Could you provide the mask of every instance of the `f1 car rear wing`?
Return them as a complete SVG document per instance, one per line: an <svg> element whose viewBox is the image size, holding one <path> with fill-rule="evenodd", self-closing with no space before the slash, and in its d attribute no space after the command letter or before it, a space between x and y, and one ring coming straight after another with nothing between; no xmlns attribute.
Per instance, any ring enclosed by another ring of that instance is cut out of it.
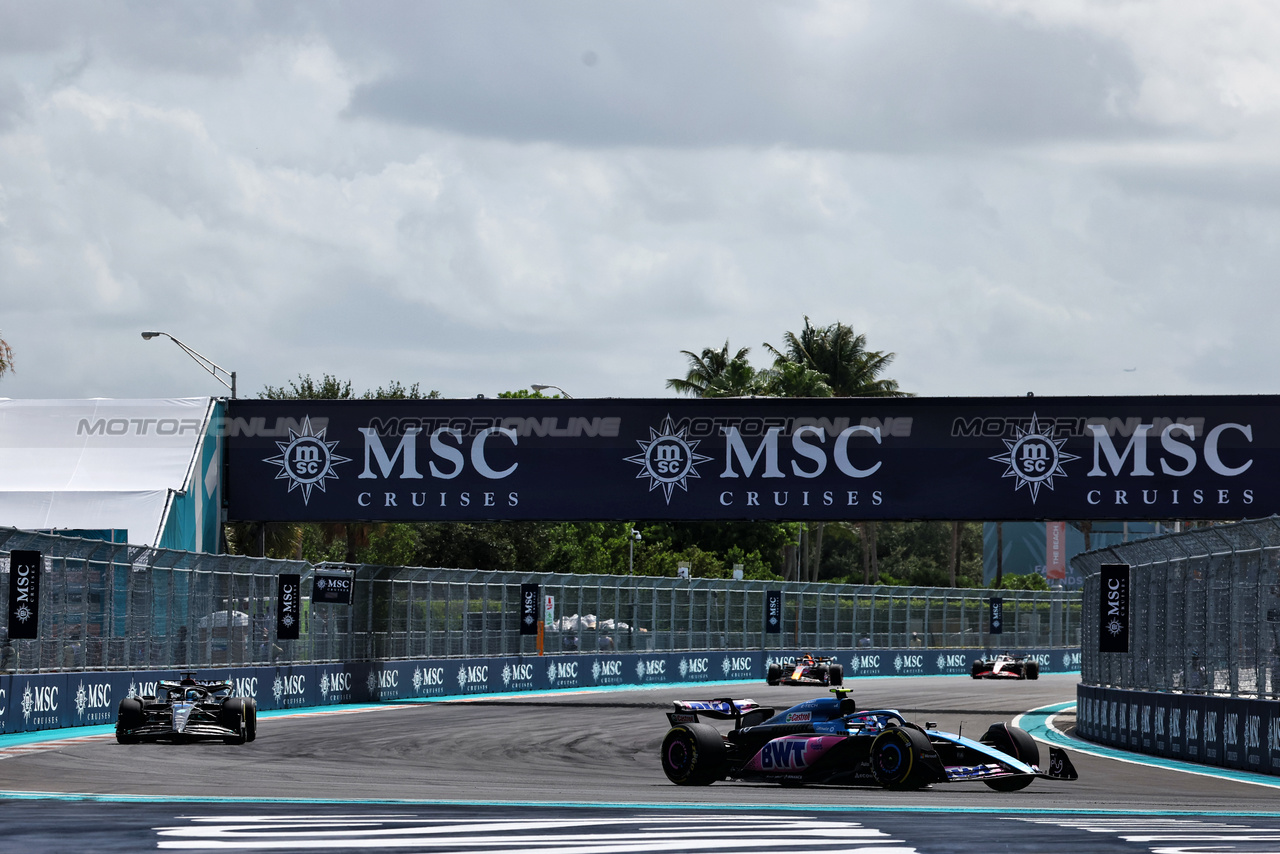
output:
<svg viewBox="0 0 1280 854"><path fill-rule="evenodd" d="M671 725L697 722L701 719L720 720L733 720L735 729L760 723L773 717L775 713L774 708L761 706L750 699L740 699L722 698L705 701L679 700L673 701L673 711L666 714Z"/></svg>

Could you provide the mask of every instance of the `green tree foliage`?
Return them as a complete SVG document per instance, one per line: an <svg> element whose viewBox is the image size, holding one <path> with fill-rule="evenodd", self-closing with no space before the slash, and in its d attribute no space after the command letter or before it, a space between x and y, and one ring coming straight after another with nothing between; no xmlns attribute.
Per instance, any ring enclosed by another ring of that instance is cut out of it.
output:
<svg viewBox="0 0 1280 854"><path fill-rule="evenodd" d="M335 400L364 399L369 400L440 399L440 392L434 389L423 395L419 382L407 387L395 379L387 385L356 395L350 380L342 380L326 373L318 382L308 374L299 374L296 380L290 380L286 386L266 386L259 395L259 399L290 400Z"/></svg>
<svg viewBox="0 0 1280 854"><path fill-rule="evenodd" d="M497 398L504 399L536 399L540 400L551 399L561 399L561 395L544 395L540 390L521 389L512 391L504 391L499 393Z"/></svg>
<svg viewBox="0 0 1280 854"><path fill-rule="evenodd" d="M1051 589L1045 577L1033 572L1024 574L1004 574L1002 581L1002 588L1012 590L1046 590Z"/></svg>
<svg viewBox="0 0 1280 854"><path fill-rule="evenodd" d="M685 350L680 352L688 358L689 367L685 377L668 379L665 386L682 394L704 398L739 396L744 396L758 393L760 388L757 373L746 360L750 348L741 348L731 358L729 343L727 339L722 349L706 348L700 354Z"/></svg>
<svg viewBox="0 0 1280 854"><path fill-rule="evenodd" d="M897 381L881 376L895 357L895 354L868 350L866 335L855 333L851 327L839 321L823 328L812 326L806 315L803 328L799 334L788 332L784 334L784 347L780 349L765 345L775 356L775 369L788 363L803 365L822 375L834 396L843 397L900 397L909 395L899 389Z"/></svg>
<svg viewBox="0 0 1280 854"><path fill-rule="evenodd" d="M891 585L945 587L950 585L949 571L951 527L950 522L877 522L876 548L880 574L879 583ZM861 539L857 524L828 525L820 579L848 583L862 583ZM957 587L983 587L982 546L981 523L963 523L961 527Z"/></svg>

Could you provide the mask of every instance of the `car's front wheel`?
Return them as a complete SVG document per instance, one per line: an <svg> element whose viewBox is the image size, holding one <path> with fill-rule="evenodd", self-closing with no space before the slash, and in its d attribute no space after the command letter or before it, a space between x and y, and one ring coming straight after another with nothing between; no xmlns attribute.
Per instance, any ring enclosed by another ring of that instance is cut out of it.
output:
<svg viewBox="0 0 1280 854"><path fill-rule="evenodd" d="M919 730L909 726L903 727L894 726L885 730L875 738L870 749L871 768L874 779L883 787L894 790L912 790L922 788L935 780L927 764L930 757L936 754L926 735Z"/></svg>
<svg viewBox="0 0 1280 854"><path fill-rule="evenodd" d="M223 727L232 731L235 735L228 735L223 738L225 743L238 745L243 744L248 740L246 720L247 716L246 703L243 698L233 697L228 699L223 703L220 714L220 722Z"/></svg>
<svg viewBox="0 0 1280 854"><path fill-rule="evenodd" d="M1039 765L1039 751L1035 741L1025 730L1005 723L996 723L991 725L979 741L1028 765ZM1017 791L1028 786L1034 778L1027 776L989 779L982 781L989 787L995 790L1005 792Z"/></svg>
<svg viewBox="0 0 1280 854"><path fill-rule="evenodd" d="M142 726L145 721L145 715L142 700L131 697L127 697L119 702L115 733L117 742L123 744L130 744L137 743L138 738L131 734L132 730Z"/></svg>
<svg viewBox="0 0 1280 854"><path fill-rule="evenodd" d="M678 725L669 731L662 744L662 767L667 777L678 785L707 785L724 778L726 769L726 752L723 738L715 727L707 724L692 723Z"/></svg>

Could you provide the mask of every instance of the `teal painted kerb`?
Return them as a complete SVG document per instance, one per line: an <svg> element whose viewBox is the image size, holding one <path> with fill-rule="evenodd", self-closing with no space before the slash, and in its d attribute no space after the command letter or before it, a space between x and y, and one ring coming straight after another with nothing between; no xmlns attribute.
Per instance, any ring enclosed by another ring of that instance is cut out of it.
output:
<svg viewBox="0 0 1280 854"><path fill-rule="evenodd" d="M1052 726L1052 719L1062 712L1076 707L1076 702L1066 702L1036 709L1015 718L1013 724L1026 730L1038 740L1077 752L1137 764L1262 786L1280 790L1280 778L1268 775L1181 761L1107 747L1069 736Z"/></svg>

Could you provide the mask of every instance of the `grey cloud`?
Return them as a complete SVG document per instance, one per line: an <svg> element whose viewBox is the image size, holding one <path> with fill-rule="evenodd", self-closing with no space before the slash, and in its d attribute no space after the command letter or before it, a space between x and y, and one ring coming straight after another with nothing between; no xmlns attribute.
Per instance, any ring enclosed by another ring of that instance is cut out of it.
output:
<svg viewBox="0 0 1280 854"><path fill-rule="evenodd" d="M489 137L590 146L625 145L675 146L770 145L828 148L944 148L975 143L1109 137L1145 132L1126 112L1139 78L1123 47L1081 30L1038 28L1025 21L982 14L959 3L898 2L869 5L868 24L834 55L810 56L829 47L774 33L781 7L742 3L553 5L539 4L540 17L527 16L527 4L417 5L356 24L362 38L337 37L347 44L379 45L396 65L391 73L356 90L350 115ZM598 58L594 66L582 63L585 50Z"/></svg>

